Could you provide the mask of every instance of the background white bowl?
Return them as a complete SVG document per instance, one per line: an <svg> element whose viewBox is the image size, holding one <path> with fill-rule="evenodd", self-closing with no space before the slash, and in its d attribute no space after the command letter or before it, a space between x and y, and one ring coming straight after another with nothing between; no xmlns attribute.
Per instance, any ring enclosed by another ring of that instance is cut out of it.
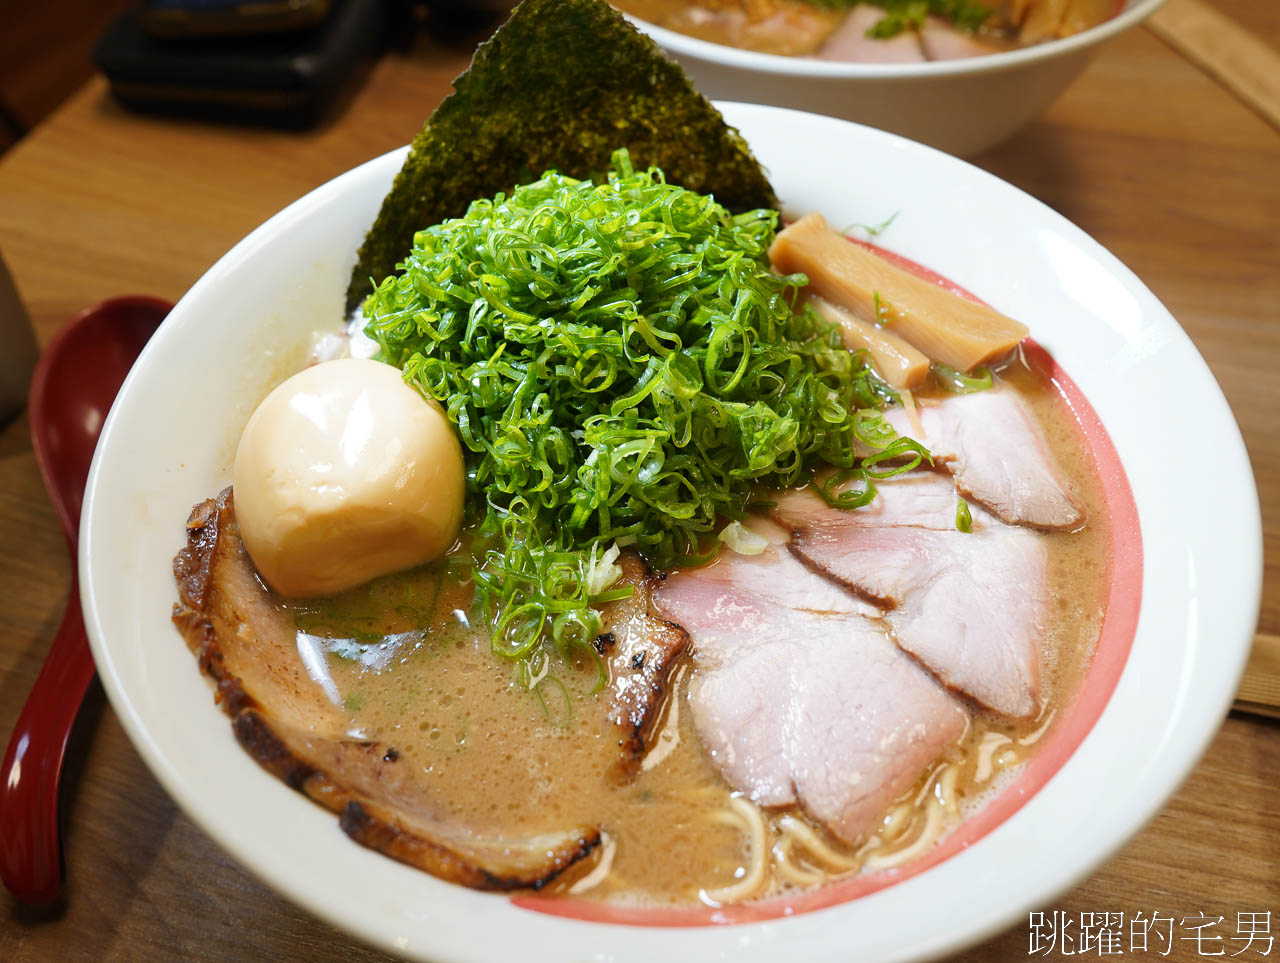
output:
<svg viewBox="0 0 1280 963"><path fill-rule="evenodd" d="M262 770L240 748L168 614L176 593L170 569L190 506L228 484L235 442L252 408L274 384L301 365L314 332L337 327L353 255L404 155L395 151L337 178L273 217L233 249L190 290L156 334L127 380L103 430L84 506L80 563L85 616L99 672L114 708L145 761L191 819L265 882L315 914L390 952L439 961L695 960L776 961L918 960L959 947L1012 924L1097 867L1158 810L1195 763L1225 714L1247 655L1260 595L1261 539L1256 490L1238 431L1211 375L1175 321L1129 270L1079 230L1034 199L965 163L897 137L828 118L756 106L722 105L772 173L776 190L794 212L819 208L833 224L876 223L900 212L879 241L957 281L1028 325L1084 391L1121 455L1144 535L1142 608L1128 661L1102 716L1056 775L1017 812L967 849L907 881L828 909L758 923L672 928L587 923L526 910L503 897L452 886L355 845L339 831L335 818ZM1190 439L1214 439L1213 511L1192 510L1169 481L1181 476ZM859 158L859 178L846 177L849 157Z"/></svg>
<svg viewBox="0 0 1280 963"><path fill-rule="evenodd" d="M1143 21L1165 0L1127 0L1118 16L1074 36L1008 52L967 59L911 64L842 63L758 53L701 40L630 17L633 24L648 34L690 74L699 90L708 97L786 107L834 116L896 133L961 156L969 156L1001 141L1043 111L1087 65L1103 42Z"/></svg>

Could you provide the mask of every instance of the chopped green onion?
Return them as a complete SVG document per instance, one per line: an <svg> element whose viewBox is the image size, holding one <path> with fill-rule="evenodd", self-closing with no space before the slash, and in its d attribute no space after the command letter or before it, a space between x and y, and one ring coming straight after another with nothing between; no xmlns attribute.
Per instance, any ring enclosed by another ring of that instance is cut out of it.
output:
<svg viewBox="0 0 1280 963"><path fill-rule="evenodd" d="M972 32L980 28L990 18L991 10L978 0L807 0L813 5L830 9L848 9L860 2L867 2L884 10L885 14L868 32L868 36L884 39L895 36L905 29L920 29L930 14L943 17L959 28Z"/></svg>
<svg viewBox="0 0 1280 963"><path fill-rule="evenodd" d="M505 659L530 660L547 646L600 659L592 645L602 626L593 604L613 598L612 559L603 547L630 545L656 568L700 564L714 557L722 544L714 534L721 518L740 518L761 489L794 487L822 463L849 470L858 464L854 440L875 434L880 460L904 454L874 411L897 399L861 356L843 348L838 329L798 302L804 275L777 276L766 259L778 219L771 209L732 215L712 198L666 183L660 170L634 171L626 151L617 151L607 181L595 183L555 174L471 205L465 216L420 230L399 274L383 281L365 302L366 333L380 344L380 359L401 367L408 382L443 405L463 443L468 491L467 519L475 528L477 605L492 629L492 649ZM873 472L859 470L870 501Z"/></svg>
<svg viewBox="0 0 1280 963"><path fill-rule="evenodd" d="M593 600L598 601L603 594L622 574L621 566L615 564L621 550L616 541L597 558L598 542L591 544L587 573L587 594Z"/></svg>
<svg viewBox="0 0 1280 963"><path fill-rule="evenodd" d="M932 367L934 378L940 386L949 391L960 394L972 393L989 389L993 386L993 375L987 366L978 366L967 375L940 363L935 363Z"/></svg>
<svg viewBox="0 0 1280 963"><path fill-rule="evenodd" d="M811 485L829 506L845 510L851 510L866 506L875 498L876 486L865 470L860 467L853 467L834 472L826 478L824 483ZM855 483L841 492L839 488L849 482Z"/></svg>
<svg viewBox="0 0 1280 963"><path fill-rule="evenodd" d="M724 527L718 535L719 540L737 554L752 556L763 553L769 546L768 540L762 536L748 529L735 519Z"/></svg>
<svg viewBox="0 0 1280 963"><path fill-rule="evenodd" d="M905 437L899 437L887 447L876 453L862 459L860 465L869 477L883 480L912 471L926 460L932 465L933 461L927 449L916 440Z"/></svg>
<svg viewBox="0 0 1280 963"><path fill-rule="evenodd" d="M969 534L972 530L972 518L970 508L966 500L962 497L957 499L956 516L956 529L961 532Z"/></svg>
<svg viewBox="0 0 1280 963"><path fill-rule="evenodd" d="M858 223L854 223L847 225L840 232L847 235L852 233L856 230L860 230L872 237L876 237L888 228L902 211L896 211L879 224L873 225Z"/></svg>
<svg viewBox="0 0 1280 963"><path fill-rule="evenodd" d="M889 305L882 301L878 291L873 291L873 303L874 323L878 326L883 327L888 325L891 319L889 312Z"/></svg>

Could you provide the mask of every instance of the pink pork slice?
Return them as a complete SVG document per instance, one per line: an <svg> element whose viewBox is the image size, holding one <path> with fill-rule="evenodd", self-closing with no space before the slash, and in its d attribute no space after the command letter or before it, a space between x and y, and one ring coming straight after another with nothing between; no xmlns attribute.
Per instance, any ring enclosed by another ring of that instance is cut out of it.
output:
<svg viewBox="0 0 1280 963"><path fill-rule="evenodd" d="M888 639L880 623L863 615L876 610L827 584L774 542L759 556L724 555L714 566L671 574L656 590L654 601L661 614L684 627L692 639L695 670L688 690L692 717L702 742L729 783L763 806L800 805L839 837L854 843L872 831L887 807L908 790L947 747L959 740L969 720L962 706Z"/></svg>
<svg viewBox="0 0 1280 963"><path fill-rule="evenodd" d="M1075 530L1084 520L1084 510L1063 477L1041 433L1024 404L1011 389L996 388L950 397L938 404L918 406L918 414L925 437L917 439L929 449L935 461L951 471L957 489L964 497L977 501L1007 523L1052 530ZM901 435L917 436L903 408L886 411L886 419Z"/></svg>
<svg viewBox="0 0 1280 963"><path fill-rule="evenodd" d="M837 613L861 615L870 618L879 618L883 611L872 603L852 594L842 586L809 570L787 550L793 536L791 531L764 517L752 517L746 525L750 531L765 538L770 546L758 555L740 554L725 548L713 563L679 573L680 578L697 577L700 581L719 585L726 591L741 591L775 605L818 613Z"/></svg>
<svg viewBox="0 0 1280 963"><path fill-rule="evenodd" d="M926 58L916 31L906 30L893 37L881 39L868 36L868 32L884 15L884 11L874 6L860 4L853 9L843 23L827 39L815 55L819 59L850 62L923 62Z"/></svg>
<svg viewBox="0 0 1280 963"><path fill-rule="evenodd" d="M877 495L871 503L852 512L832 509L820 496L808 488L786 492L777 498L774 513L788 537L796 528L806 526L819 527L850 522L863 527L890 527L905 526L955 532L959 495L950 476L943 473L921 469L877 482ZM972 530L976 532L1000 523L979 506L971 505ZM840 486L838 492L849 486Z"/></svg>
<svg viewBox="0 0 1280 963"><path fill-rule="evenodd" d="M1039 710L1039 651L1048 609L1047 559L1041 535L1003 524L980 509L972 509L973 531L966 533L955 530L956 493L946 477L920 471L904 479L882 482L876 502L884 504L877 511L832 509L810 492L794 492L780 499L774 514L795 533L791 550L816 569L888 609L884 617L897 643L945 683L994 711L1017 719L1032 716ZM943 498L950 506L945 512L938 505Z"/></svg>

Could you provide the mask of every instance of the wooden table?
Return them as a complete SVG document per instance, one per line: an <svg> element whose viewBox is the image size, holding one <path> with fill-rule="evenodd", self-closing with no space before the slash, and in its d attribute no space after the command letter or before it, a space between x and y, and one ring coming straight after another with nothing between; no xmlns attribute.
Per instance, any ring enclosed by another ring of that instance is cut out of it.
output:
<svg viewBox="0 0 1280 963"><path fill-rule="evenodd" d="M1227 393L1250 449L1262 499L1268 563L1259 632L1280 633L1280 133L1143 28L1115 41L1040 121L977 162L1042 199L1088 231L1138 273L1187 329ZM149 293L176 300L233 243L273 212L341 171L407 141L465 62L471 47L466 37L447 44L427 42L382 60L340 116L317 131L300 135L151 120L123 113L96 79L0 161L0 245L43 341L83 306L120 293ZM235 864L182 815L146 769L96 687L79 725L65 800L69 882L63 906L30 911L0 895L0 959L381 959L268 891ZM1186 785L1155 821L1100 871L1044 910L1223 916L1222 936L1234 936L1238 911L1280 911L1280 729L1275 722L1233 713ZM38 477L24 419L0 431L0 735L7 738L62 612L69 571L61 534ZM1189 439L1187 452L1170 452L1170 477L1197 486L1196 510L1212 511L1212 439ZM1280 4L1237 0L1213 1L1271 45L1280 44ZM1029 932L1023 924L957 960L1025 959ZM1189 944L1178 944L1171 958L1195 958Z"/></svg>

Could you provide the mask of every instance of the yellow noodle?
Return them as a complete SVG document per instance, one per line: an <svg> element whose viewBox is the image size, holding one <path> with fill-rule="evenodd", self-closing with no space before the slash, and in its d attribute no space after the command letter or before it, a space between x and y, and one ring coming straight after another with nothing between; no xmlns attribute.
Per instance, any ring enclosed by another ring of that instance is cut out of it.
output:
<svg viewBox="0 0 1280 963"><path fill-rule="evenodd" d="M989 732L983 738L977 750L977 760L976 771L973 778L977 784L984 784L996 773L996 768L993 764L993 758L997 750L1009 745L1012 741L1010 737L1002 733L996 732Z"/></svg>
<svg viewBox="0 0 1280 963"><path fill-rule="evenodd" d="M931 846L941 833L945 812L942 806L934 804L927 807L926 823L913 842L895 851L879 856L877 851L869 854L864 863L864 868L870 870L883 869L903 864L923 852Z"/></svg>
<svg viewBox="0 0 1280 963"><path fill-rule="evenodd" d="M883 820L882 827L878 834L884 842L891 842L901 837L908 827L915 812L915 804L911 801L904 801L893 806Z"/></svg>
<svg viewBox="0 0 1280 963"><path fill-rule="evenodd" d="M806 867L796 862L792 849L792 840L788 837L784 837L772 848L774 872L795 886L804 887L813 886L826 880L830 875L819 869Z"/></svg>
<svg viewBox="0 0 1280 963"><path fill-rule="evenodd" d="M1020 759L1020 754L1015 746L1011 745L1002 748L996 753L993 761L998 769L1002 770Z"/></svg>
<svg viewBox="0 0 1280 963"><path fill-rule="evenodd" d="M1045 733L1056 716L1058 710L1052 709L1044 715L1042 724L1035 730L1019 739L1018 743L1023 746L1029 746L1034 744Z"/></svg>
<svg viewBox="0 0 1280 963"><path fill-rule="evenodd" d="M942 769L936 780L934 791L934 795L948 812L954 814L958 809L956 787L960 772L960 767L953 763L948 763Z"/></svg>
<svg viewBox="0 0 1280 963"><path fill-rule="evenodd" d="M784 815L778 821L780 830L789 847L798 842L813 860L833 870L846 871L858 866L858 859L840 853L826 842L807 824L794 816Z"/></svg>
<svg viewBox="0 0 1280 963"><path fill-rule="evenodd" d="M724 821L735 821L743 824L750 841L751 869L736 883L712 890L703 890L698 894L703 901L718 904L741 901L754 895L764 884L769 866L769 849L766 823L760 809L742 796L734 795L729 801L733 811L719 814Z"/></svg>

